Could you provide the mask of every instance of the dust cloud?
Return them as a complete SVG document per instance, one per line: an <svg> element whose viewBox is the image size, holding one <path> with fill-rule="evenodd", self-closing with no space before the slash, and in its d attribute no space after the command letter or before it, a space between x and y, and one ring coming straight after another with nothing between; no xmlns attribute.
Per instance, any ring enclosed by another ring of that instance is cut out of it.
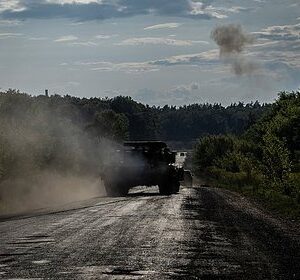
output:
<svg viewBox="0 0 300 280"><path fill-rule="evenodd" d="M211 37L216 43L219 47L220 51L220 57L224 63L231 65L233 72L237 75L251 74L255 72L259 68L258 64L254 62L247 59L243 52L246 46L253 44L255 40L254 36L245 32L240 25L231 24L229 25L219 26L214 29L211 33Z"/></svg>
<svg viewBox="0 0 300 280"><path fill-rule="evenodd" d="M87 121L82 119L80 112L66 104L60 107L55 105L49 108L49 104L54 101L19 95L1 95L0 106L0 214L9 214L33 210L38 208L49 207L105 195L104 186L100 177L100 169L109 159L109 151L114 149L114 143L95 135L87 127Z"/></svg>
<svg viewBox="0 0 300 280"><path fill-rule="evenodd" d="M43 172L31 178L19 178L7 180L1 183L0 194L1 201L0 214L12 214L26 212L38 209L63 205L70 203L88 199L105 195L103 184L100 178L97 178L62 174L51 172Z"/></svg>

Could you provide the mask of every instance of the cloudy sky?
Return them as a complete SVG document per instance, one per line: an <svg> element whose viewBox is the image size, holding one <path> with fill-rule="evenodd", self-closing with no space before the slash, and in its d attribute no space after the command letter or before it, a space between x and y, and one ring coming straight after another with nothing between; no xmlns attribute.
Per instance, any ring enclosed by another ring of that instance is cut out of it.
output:
<svg viewBox="0 0 300 280"><path fill-rule="evenodd" d="M47 88L51 93L68 94L83 97L110 97L120 95L131 95L134 99L153 105L173 104L177 105L208 102L220 102L225 105L240 101L253 101L272 102L280 90L295 90L300 88L300 0L294 0L163 0L0 0L0 89L16 88L31 94L40 94ZM210 35L214 31L230 24L239 25L243 38L249 38L241 48L233 50L234 55L222 56L224 48L221 41Z"/></svg>

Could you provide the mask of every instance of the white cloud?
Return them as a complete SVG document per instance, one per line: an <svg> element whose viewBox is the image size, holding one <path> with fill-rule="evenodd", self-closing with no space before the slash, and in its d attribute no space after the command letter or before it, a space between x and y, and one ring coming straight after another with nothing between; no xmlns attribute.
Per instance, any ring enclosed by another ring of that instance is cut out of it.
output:
<svg viewBox="0 0 300 280"><path fill-rule="evenodd" d="M208 6L203 5L203 3L201 2L194 2L192 1L190 2L191 8L190 14L194 16L204 16L206 15L214 18L221 19L227 18L227 15L223 13L220 12L222 11L210 5ZM224 12L223 9L222 12Z"/></svg>
<svg viewBox="0 0 300 280"><path fill-rule="evenodd" d="M89 47L94 46L98 46L98 43L91 40L85 41L79 41L79 39L77 36L71 35L65 35L67 36L63 36L56 39L55 42L65 43L69 43L70 46L87 46ZM94 39L107 39L117 36L115 35L98 35L94 36Z"/></svg>
<svg viewBox="0 0 300 280"><path fill-rule="evenodd" d="M239 6L234 6L230 8L225 9L227 8L223 8L224 11L227 11L233 13L238 13L243 11L247 11L250 9L248 8L247 8Z"/></svg>
<svg viewBox="0 0 300 280"><path fill-rule="evenodd" d="M17 0L0 0L0 12L2 12L8 10L16 12L22 11L26 8L22 5L21 1Z"/></svg>
<svg viewBox="0 0 300 280"><path fill-rule="evenodd" d="M98 3L100 4L104 1L100 0L46 0L47 3L58 4L81 4Z"/></svg>
<svg viewBox="0 0 300 280"><path fill-rule="evenodd" d="M160 37L141 37L137 38L130 38L122 41L122 42L115 44L118 45L126 45L130 46L143 45L163 45L182 46L190 46L196 43L208 43L205 41L201 41L183 40Z"/></svg>
<svg viewBox="0 0 300 280"><path fill-rule="evenodd" d="M108 39L119 36L115 34L110 35L106 35L100 34L98 35L96 35L95 38L98 39Z"/></svg>
<svg viewBox="0 0 300 280"><path fill-rule="evenodd" d="M158 71L159 69L146 63L137 63L133 62L129 63L118 63L104 62L100 62L96 64L93 65L97 66L92 68L89 70L98 71L117 71L129 73L136 73L147 72Z"/></svg>
<svg viewBox="0 0 300 280"><path fill-rule="evenodd" d="M261 38L263 38L273 40L299 40L300 38L300 23L293 25L272 26L271 26L261 30L260 32L254 32L255 35Z"/></svg>
<svg viewBox="0 0 300 280"><path fill-rule="evenodd" d="M300 3L293 3L288 6L294 8L300 6Z"/></svg>
<svg viewBox="0 0 300 280"><path fill-rule="evenodd" d="M74 42L70 43L70 45L77 46L82 46L91 47L99 45L94 42L90 41L81 41L79 42Z"/></svg>
<svg viewBox="0 0 300 280"><path fill-rule="evenodd" d="M182 25L183 24L177 23L162 23L164 24L160 24L149 26L144 28L144 30L150 30L165 29L171 29L176 28Z"/></svg>
<svg viewBox="0 0 300 280"><path fill-rule="evenodd" d="M157 66L151 65L147 62L136 62L116 63L104 61L94 61L86 62L81 61L73 63L73 66L78 67L83 67L87 69L88 70L94 71L109 72L116 72L135 73L150 72L157 71L159 70ZM62 63L61 66L69 66L69 64L67 63Z"/></svg>
<svg viewBox="0 0 300 280"><path fill-rule="evenodd" d="M46 37L30 37L27 39L34 41L44 41L49 39Z"/></svg>
<svg viewBox="0 0 300 280"><path fill-rule="evenodd" d="M100 39L107 39L111 38L111 35L96 35L95 38Z"/></svg>
<svg viewBox="0 0 300 280"><path fill-rule="evenodd" d="M162 59L149 62L150 64L157 65L169 66L176 65L208 65L215 64L219 63L219 51L216 49L212 50L199 53L194 54L182 55L174 56L167 58Z"/></svg>
<svg viewBox="0 0 300 280"><path fill-rule="evenodd" d="M0 33L0 39L13 38L19 37L25 34L19 33Z"/></svg>
<svg viewBox="0 0 300 280"><path fill-rule="evenodd" d="M72 26L78 26L83 25L87 22L73 22L68 25Z"/></svg>
<svg viewBox="0 0 300 280"><path fill-rule="evenodd" d="M78 40L78 37L77 37L73 35L65 35L67 36L63 36L56 39L55 42L69 42Z"/></svg>
<svg viewBox="0 0 300 280"><path fill-rule="evenodd" d="M272 26L266 28L258 32L253 32L259 39L258 44L254 45L251 49L252 53L257 57L265 62L265 63L276 62L287 65L292 68L300 68L300 23L294 25Z"/></svg>
<svg viewBox="0 0 300 280"><path fill-rule="evenodd" d="M17 20L0 20L0 26L15 26L22 25L22 22Z"/></svg>
<svg viewBox="0 0 300 280"><path fill-rule="evenodd" d="M213 6L214 5L205 5L201 2L200 2L194 1L196 2L191 2L191 7L192 9L190 13L193 15L208 15L212 18L223 19L228 18L228 15L234 13L238 13L251 10L253 8L247 8L239 6L231 6L230 8Z"/></svg>
<svg viewBox="0 0 300 280"><path fill-rule="evenodd" d="M175 56L159 60L155 60L140 62L131 62L117 63L105 61L81 61L71 64L75 67L83 67L95 71L119 71L121 72L132 73L151 72L160 70L160 67L168 66L183 65L188 65L193 66L219 64L219 59L218 50L211 50L213 51L201 52L203 53L185 55ZM196 84L190 86L190 90L196 90ZM63 63L62 66L69 66L69 64Z"/></svg>

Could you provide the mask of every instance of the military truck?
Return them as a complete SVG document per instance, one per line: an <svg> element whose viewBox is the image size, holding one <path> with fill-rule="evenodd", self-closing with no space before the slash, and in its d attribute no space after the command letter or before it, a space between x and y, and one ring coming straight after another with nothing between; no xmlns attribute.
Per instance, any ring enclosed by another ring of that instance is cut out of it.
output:
<svg viewBox="0 0 300 280"><path fill-rule="evenodd" d="M180 181L183 181L184 169L175 165L176 153L171 151L164 142L158 141L133 141L131 142L125 142L123 146L120 150L115 151L115 157L117 154L117 159L110 164L104 167L101 173L101 177L104 182L106 190L108 196L123 196L127 194L130 188L137 186L147 186L158 185L160 194L165 195L169 195L177 193L180 187Z"/></svg>

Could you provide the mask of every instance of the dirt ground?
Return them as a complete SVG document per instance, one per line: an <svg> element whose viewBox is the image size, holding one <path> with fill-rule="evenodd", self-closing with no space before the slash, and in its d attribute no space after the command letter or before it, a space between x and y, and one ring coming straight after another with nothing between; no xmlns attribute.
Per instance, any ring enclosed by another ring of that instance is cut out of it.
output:
<svg viewBox="0 0 300 280"><path fill-rule="evenodd" d="M0 217L0 279L7 279L216 279L300 279L300 240L298 227L279 220L258 208L240 195L220 189L204 187L181 188L179 195L165 196L159 195L156 187L146 189L142 187L132 190L128 197L112 198L101 197L82 202L74 203L55 209L46 209L16 217Z"/></svg>

